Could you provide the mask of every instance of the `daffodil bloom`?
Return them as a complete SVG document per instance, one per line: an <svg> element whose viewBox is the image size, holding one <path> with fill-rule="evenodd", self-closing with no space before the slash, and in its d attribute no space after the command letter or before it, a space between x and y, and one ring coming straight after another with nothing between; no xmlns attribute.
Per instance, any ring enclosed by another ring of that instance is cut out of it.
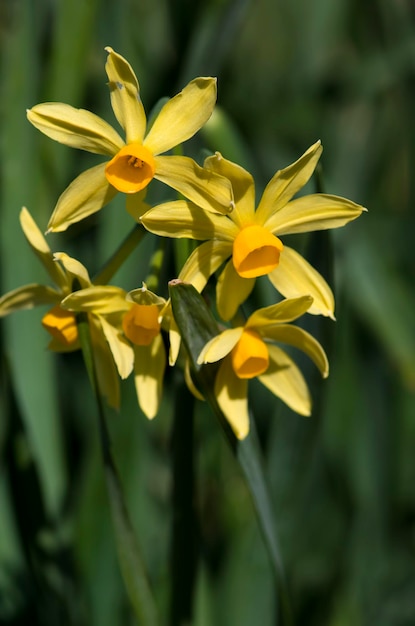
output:
<svg viewBox="0 0 415 626"><path fill-rule="evenodd" d="M235 209L227 215L216 215L200 211L190 202L181 200L162 204L151 209L141 217L141 221L148 230L159 235L182 238L186 237L204 241L191 255L180 273L182 279L193 284L199 291L203 289L208 279L224 262L228 260L217 281L217 308L223 320L230 320L252 291L257 277L266 275L274 286L283 296L292 298L308 294L314 298L308 313L320 314L334 318L334 300L332 292L326 281L301 255L281 241L280 236L339 227L358 217L364 209L350 200L327 194L313 194L291 199L307 183L316 166L322 150L320 142L316 142L294 163L276 173L266 187L256 210L254 181L250 173L238 165L227 160L218 153L204 161L206 169L224 175L231 181L234 193Z"/></svg>
<svg viewBox="0 0 415 626"><path fill-rule="evenodd" d="M60 352L72 351L80 348L75 312L81 309L87 313L98 382L101 392L111 406L118 407L120 399L119 388L119 377L124 378L132 372L134 356L131 346L124 336L121 325L122 317L131 305L126 301L126 291L114 286L93 286L86 269L80 262L64 253L53 253L27 209L23 208L20 215L20 221L25 237L45 268L55 286L31 284L16 289L0 297L0 318L18 310L30 309L37 306L50 305L51 307L43 317L42 324L52 338L47 348ZM78 302L78 308L69 309L74 300ZM83 307L79 306L79 300L82 300ZM82 297L75 295L82 292ZM72 290L80 288L80 292Z"/></svg>
<svg viewBox="0 0 415 626"><path fill-rule="evenodd" d="M141 99L138 81L129 63L121 56L108 47L106 70L109 81L111 103L115 116L125 133L125 142L112 126L91 112L61 103L42 103L27 111L27 117L32 124L50 138L69 146L109 157L107 161L89 169L76 178L59 198L48 226L49 231L63 231L70 225L100 210L119 192L127 194L127 209L136 219L149 207L142 202L146 188L153 179L161 181L174 189L193 202L209 211L228 212L232 206L232 190L228 180L215 172L202 169L190 157L167 155L162 155L193 136L210 117L216 101L216 79L209 77L200 77L193 80L179 93L163 106L151 127L147 130L147 119Z"/></svg>
<svg viewBox="0 0 415 626"><path fill-rule="evenodd" d="M122 324L125 336L129 339L133 346L134 354L134 377L137 396L140 407L146 416L151 419L157 414L162 392L162 386L166 362L166 355L161 330L161 313L166 301L152 292L143 284L142 288L131 291L126 298L132 302L130 309L124 314Z"/></svg>
<svg viewBox="0 0 415 626"><path fill-rule="evenodd" d="M226 329L206 344L198 358L200 364L221 361L216 377L214 390L219 406L239 439L243 439L249 433L248 394L248 381L255 377L276 396L282 400L293 410L302 415L311 415L311 402L309 390L302 374L292 359L276 342L289 345L301 350L310 357L319 369L323 377L328 376L328 363L326 355L320 343L303 329L290 323L308 311L313 302L311 296L283 300L275 305L259 309L250 316L244 326Z"/></svg>

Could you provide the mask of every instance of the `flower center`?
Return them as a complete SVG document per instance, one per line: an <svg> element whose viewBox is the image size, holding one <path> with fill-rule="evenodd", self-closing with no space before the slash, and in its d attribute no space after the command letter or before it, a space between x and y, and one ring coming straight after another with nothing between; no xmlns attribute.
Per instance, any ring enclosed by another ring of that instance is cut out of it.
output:
<svg viewBox="0 0 415 626"><path fill-rule="evenodd" d="M231 359L233 368L236 375L242 379L249 379L260 375L267 370L269 363L269 356L267 347L265 343L257 332L251 329L245 329L241 337L231 353Z"/></svg>
<svg viewBox="0 0 415 626"><path fill-rule="evenodd" d="M251 225L242 229L238 234L233 243L233 264L236 271L242 278L253 278L267 274L277 267L279 263L280 254L283 249L283 245L280 240L264 227L257 225Z"/></svg>
<svg viewBox="0 0 415 626"><path fill-rule="evenodd" d="M135 193L145 188L154 177L155 169L155 164L153 155L148 149L139 143L134 142L124 146L121 149L106 166L105 173L108 182L119 191L125 193Z"/></svg>
<svg viewBox="0 0 415 626"><path fill-rule="evenodd" d="M160 332L160 324L158 320L159 316L159 307L156 305L147 305L133 304L130 310L124 315L122 323L124 334L132 343L139 345L150 345L152 341Z"/></svg>
<svg viewBox="0 0 415 626"><path fill-rule="evenodd" d="M42 319L42 325L52 336L65 346L69 346L75 343L78 338L78 330L75 315L71 312L65 310L57 304L56 306L46 313Z"/></svg>

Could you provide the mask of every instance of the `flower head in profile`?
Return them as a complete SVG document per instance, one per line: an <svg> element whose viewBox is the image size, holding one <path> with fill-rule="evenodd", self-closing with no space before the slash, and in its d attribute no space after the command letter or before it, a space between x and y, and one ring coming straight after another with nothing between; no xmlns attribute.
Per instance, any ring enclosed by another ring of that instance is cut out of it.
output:
<svg viewBox="0 0 415 626"><path fill-rule="evenodd" d="M72 351L80 348L76 313L82 310L87 316L99 387L102 394L111 406L118 407L120 398L119 389L119 377L126 378L132 370L134 355L130 344L124 337L121 324L123 314L131 307L126 298L126 292L115 286L107 286L93 285L87 270L80 262L64 253L52 253L43 235L26 208L22 208L20 221L26 239L48 273L54 286L35 284L28 284L3 295L0 299L0 318L16 311L47 305L51 307L42 318L42 325L51 336L48 348L58 352Z"/></svg>
<svg viewBox="0 0 415 626"><path fill-rule="evenodd" d="M125 337L132 343L134 354L134 378L137 396L140 407L146 416L151 419L157 414L159 407L162 391L162 386L166 362L166 354L161 331L161 315L166 301L149 290L143 282L143 287L129 292L127 298L130 302L130 309L123 315L122 326Z"/></svg>
<svg viewBox="0 0 415 626"><path fill-rule="evenodd" d="M193 202L209 211L228 212L232 205L232 191L229 181L217 173L200 168L191 158L182 156L162 155L193 136L210 117L216 101L216 79L209 77L200 77L193 80L178 94L164 104L150 128L147 128L147 119L141 99L138 81L129 63L121 56L108 47L108 56L106 65L113 111L125 134L125 141L112 126L91 112L61 103L42 103L27 111L28 120L47 136L69 146L109 157L107 161L89 169L76 178L63 193L58 201L48 226L49 231L63 231L70 225L98 211L119 192L127 194L127 208L136 220L147 207L142 201L147 187L154 178L161 181L174 189Z"/></svg>
<svg viewBox="0 0 415 626"><path fill-rule="evenodd" d="M227 177L232 182L235 204L234 210L227 215L202 212L191 202L182 200L165 203L151 209L140 218L146 228L156 234L173 237L186 237L204 241L191 255L180 273L183 280L190 282L201 292L209 277L227 260L217 282L217 307L222 319L229 320L250 294L258 277L266 275L277 290L284 296L290 298L309 294L314 299L308 313L334 317L334 299L331 289L323 278L301 255L281 241L280 236L339 227L358 217L364 209L350 200L336 196L318 193L292 199L294 195L306 184L315 169L322 150L321 143L317 142L312 146L295 162L286 168L277 172L268 184L256 209L254 181L250 173L238 165L225 159L218 153L204 161L206 169Z"/></svg>
<svg viewBox="0 0 415 626"><path fill-rule="evenodd" d="M255 377L276 396L282 400L293 410L302 415L309 415L311 411L311 400L307 385L299 369L289 355L277 344L282 343L298 348L310 357L319 369L325 378L328 374L328 360L320 343L304 330L290 323L305 313L312 304L312 299L309 295L297 298L287 299L271 306L259 309L250 316L244 326L226 329L207 343L198 358L198 364L221 361L216 376L214 390L219 405L237 437L242 440L249 433L248 392L248 381Z"/></svg>

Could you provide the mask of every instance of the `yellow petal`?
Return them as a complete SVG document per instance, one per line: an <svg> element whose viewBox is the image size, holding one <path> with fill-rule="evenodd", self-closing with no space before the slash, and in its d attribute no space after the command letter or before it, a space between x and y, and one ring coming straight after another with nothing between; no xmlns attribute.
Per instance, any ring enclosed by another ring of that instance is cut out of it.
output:
<svg viewBox="0 0 415 626"><path fill-rule="evenodd" d="M243 332L231 353L232 366L234 371L238 378L249 379L256 377L263 373L267 370L269 362L268 350L266 345L259 333L252 329L244 327Z"/></svg>
<svg viewBox="0 0 415 626"><path fill-rule="evenodd" d="M216 289L217 309L222 319L226 321L232 319L236 313L239 307L248 298L254 287L256 278L243 278L236 273L232 261L229 261L220 275L218 280Z"/></svg>
<svg viewBox="0 0 415 626"><path fill-rule="evenodd" d="M140 407L148 419L154 418L158 411L162 392L162 385L166 361L165 351L162 336L159 334L149 346L134 346L135 360L134 369L135 383L137 395Z"/></svg>
<svg viewBox="0 0 415 626"><path fill-rule="evenodd" d="M3 295L0 299L0 318L19 310L28 310L40 305L57 303L61 300L62 294L47 286L36 284L30 284L11 291Z"/></svg>
<svg viewBox="0 0 415 626"><path fill-rule="evenodd" d="M197 364L208 363L212 363L221 360L230 353L241 337L243 332L243 327L227 329L212 339L205 345L197 359Z"/></svg>
<svg viewBox="0 0 415 626"><path fill-rule="evenodd" d="M310 393L304 378L299 369L289 356L277 346L273 345L268 346L270 361L270 365L265 373L258 377L261 383L271 391L276 396L288 405L291 409L300 414L307 416L311 414L311 400Z"/></svg>
<svg viewBox="0 0 415 626"><path fill-rule="evenodd" d="M230 180L232 186L234 197L235 207L230 214L230 217L240 229L254 222L255 210L255 190L254 181L252 175L239 165L226 159L217 151L213 156L207 158L204 163L204 167L217 173Z"/></svg>
<svg viewBox="0 0 415 626"><path fill-rule="evenodd" d="M280 324L273 327L267 327L262 330L261 335L265 338L267 338L290 345L304 352L316 365L325 379L328 375L329 369L328 359L324 350L320 343L309 333L300 327L289 324Z"/></svg>
<svg viewBox="0 0 415 626"><path fill-rule="evenodd" d="M273 305L258 309L249 317L246 323L246 327L261 329L261 332L269 326L279 325L279 324L292 321L303 315L310 307L313 301L312 296L300 296L302 297L286 299Z"/></svg>
<svg viewBox="0 0 415 626"><path fill-rule="evenodd" d="M170 186L196 205L209 212L227 214L233 209L233 194L230 181L214 172L201 168L192 158L181 156L155 156L156 169L155 178Z"/></svg>
<svg viewBox="0 0 415 626"><path fill-rule="evenodd" d="M138 142L142 143L146 128L146 117L140 97L139 85L134 72L130 64L120 55L115 52L109 46L104 49L109 53L105 67L109 81L111 104L115 115L118 121L126 133L126 139L127 143L134 142Z"/></svg>
<svg viewBox="0 0 415 626"><path fill-rule="evenodd" d="M51 251L43 235L27 209L23 207L20 214L20 223L25 236L27 240L47 271L54 283L62 289L69 291L70 287L68 280L60 265L55 262Z"/></svg>
<svg viewBox="0 0 415 626"><path fill-rule="evenodd" d="M257 224L264 225L272 215L286 205L297 192L307 183L315 168L322 152L322 147L319 140L307 150L297 161L286 168L277 172L268 184L265 189L257 209L255 220Z"/></svg>
<svg viewBox="0 0 415 626"><path fill-rule="evenodd" d="M197 291L201 292L205 286L209 278L222 264L230 255L232 248L230 243L221 241L214 240L203 243L196 248L187 260L179 274L179 277L182 281L191 283Z"/></svg>
<svg viewBox="0 0 415 626"><path fill-rule="evenodd" d="M117 190L108 183L105 176L105 163L89 169L84 172L73 181L62 194L59 198L48 225L48 232L61 232L66 230L70 225L79 221L98 211L109 202L116 195Z"/></svg>
<svg viewBox="0 0 415 626"><path fill-rule="evenodd" d="M77 259L71 257L65 253L58 252L53 255L54 262L59 261L62 265L71 279L71 287L74 280L76 279L79 284L79 288L85 288L91 286L91 281L87 270L84 265L80 263Z"/></svg>
<svg viewBox="0 0 415 626"><path fill-rule="evenodd" d="M335 319L334 314L334 296L329 286L322 276L299 254L291 248L285 246L280 258L279 266L267 276L276 289L287 298L293 298L304 295L309 295L313 298L313 302L307 313L320 314Z"/></svg>
<svg viewBox="0 0 415 626"><path fill-rule="evenodd" d="M127 294L127 299L140 305L156 305L158 308L158 310L166 304L165 298L159 296L147 288L146 284L143 281L143 285L141 288L135 289L131 291Z"/></svg>
<svg viewBox="0 0 415 626"><path fill-rule="evenodd" d="M46 102L35 106L27 112L28 120L39 130L52 139L68 146L103 155L113 156L125 143L115 130L105 121L93 113L83 109L78 109L66 104Z"/></svg>
<svg viewBox="0 0 415 626"><path fill-rule="evenodd" d="M233 370L230 358L225 358L220 365L215 382L215 394L219 405L221 409L232 428L237 438L241 440L245 438L249 431L249 420L247 396L248 386L247 380L241 379L236 376Z"/></svg>
<svg viewBox="0 0 415 626"><path fill-rule="evenodd" d="M127 311L131 305L125 300L126 292L117 286L93 286L73 292L62 301L62 306L66 309L75 311L79 311L95 313L101 315Z"/></svg>
<svg viewBox="0 0 415 626"><path fill-rule="evenodd" d="M243 278L254 278L268 274L270 272L278 266L281 251L283 250L283 245L281 241L268 230L261 226L254 224L243 228L238 234L233 243L233 253L232 258L234 267L237 273Z"/></svg>
<svg viewBox="0 0 415 626"><path fill-rule="evenodd" d="M184 376L185 382L189 390L194 396L196 398L201 401L205 400L204 396L200 392L195 385L191 375L190 367L189 363L189 359L186 359L184 366Z"/></svg>
<svg viewBox="0 0 415 626"><path fill-rule="evenodd" d="M120 377L123 379L127 378L133 369L134 363L134 352L132 347L123 335L120 328L118 328L109 323L104 316L100 316L100 321L103 332L108 343Z"/></svg>
<svg viewBox="0 0 415 626"><path fill-rule="evenodd" d="M341 227L360 216L364 208L347 199L331 195L321 194L313 194L293 200L283 207L266 221L265 226L273 232L281 235L315 231Z"/></svg>
<svg viewBox="0 0 415 626"><path fill-rule="evenodd" d="M182 143L193 136L204 124L209 118L213 110L216 100L216 79L209 77L200 77L193 80L178 94L167 102L160 111L144 141L145 145L155 154L161 154Z"/></svg>
<svg viewBox="0 0 415 626"><path fill-rule="evenodd" d="M161 204L151 209L140 218L141 223L151 232L163 236L180 238L185 237L203 241L207 239L220 239L231 243L238 231L236 226L226 216L210 213L206 213L198 207L191 203L184 200L178 200Z"/></svg>
<svg viewBox="0 0 415 626"><path fill-rule="evenodd" d="M112 408L118 409L120 404L120 393L119 376L110 347L103 332L100 320L97 316L88 316L92 348L95 368L97 376L98 386L101 394Z"/></svg>
<svg viewBox="0 0 415 626"><path fill-rule="evenodd" d="M139 143L135 142L123 146L119 152L106 164L105 173L108 182L119 191L128 194L135 194L146 188L153 178L155 171L155 164L153 156L149 150Z"/></svg>

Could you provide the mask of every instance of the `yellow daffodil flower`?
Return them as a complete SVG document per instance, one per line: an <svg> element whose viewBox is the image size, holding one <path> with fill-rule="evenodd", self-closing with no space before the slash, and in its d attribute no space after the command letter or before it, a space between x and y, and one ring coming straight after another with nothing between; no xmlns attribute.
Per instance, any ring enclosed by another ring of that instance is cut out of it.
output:
<svg viewBox="0 0 415 626"><path fill-rule="evenodd" d="M120 398L119 391L119 377L126 378L132 370L134 357L132 348L123 335L121 324L123 314L129 309L130 305L126 300L126 291L114 286L93 286L86 269L80 262L64 253L52 253L43 235L26 208L22 208L20 220L25 237L47 271L55 287L37 284L30 284L16 289L0 297L0 318L15 311L27 309L46 304L53 307L42 317L42 324L52 337L47 348L60 352L72 351L80 348L75 313L79 309L87 312L99 387L103 395L111 406L118 407ZM82 292L84 307L70 310L71 300L77 298L76 294ZM80 292L72 290L80 288Z"/></svg>
<svg viewBox="0 0 415 626"><path fill-rule="evenodd" d="M250 316L244 326L226 329L206 344L198 358L200 364L221 361L216 377L214 390L219 405L237 437L242 440L249 433L249 420L247 394L249 379L256 378L276 396L282 400L293 410L302 415L311 415L311 402L309 390L301 372L287 353L273 342L279 342L290 345L301 350L311 358L324 377L328 377L328 361L322 346L306 331L289 323L307 312L312 304L312 299L309 295L297 298L287 299L271 306L259 309Z"/></svg>
<svg viewBox="0 0 415 626"><path fill-rule="evenodd" d="M147 186L153 178L163 182L193 202L209 211L228 212L232 206L232 190L228 180L215 172L202 169L191 158L182 156L162 155L193 136L211 116L216 100L216 79L209 77L200 77L193 80L178 94L163 106L151 127L147 130L147 119L141 99L138 81L129 63L121 56L108 47L106 70L109 81L111 104L116 118L125 132L125 142L112 126L91 112L61 103L42 103L27 111L27 117L34 126L49 137L68 146L107 156L109 160L89 169L76 178L63 193L57 203L48 226L49 231L63 231L70 225L98 211L119 192L127 194L127 210L137 219L147 207L142 201Z"/></svg>
<svg viewBox="0 0 415 626"><path fill-rule="evenodd" d="M272 284L283 296L292 298L308 294L314 298L308 313L320 314L334 318L334 299L331 289L321 275L300 255L281 241L279 236L340 227L359 216L364 209L350 200L327 194L313 194L291 199L306 184L315 169L322 150L321 142L316 142L294 163L276 173L266 187L256 210L254 181L251 174L238 165L227 160L218 153L204 161L206 169L226 176L232 183L235 202L235 209L227 215L218 215L202 212L191 202L181 200L162 204L151 209L141 217L141 221L148 230L159 235L182 238L186 237L204 241L191 255L180 274L182 279L193 284L199 291L203 289L208 279L226 260L230 258L219 277L217 285L217 307L222 319L229 320L234 316L240 304L246 300L253 288L257 277L267 275Z"/></svg>
<svg viewBox="0 0 415 626"><path fill-rule="evenodd" d="M166 301L152 292L150 292L144 283L142 288L131 291L127 297L132 303L130 308L123 317L122 325L125 335L133 345L134 355L134 377L137 396L140 407L146 416L151 419L157 414L161 397L163 380L166 363L166 354L162 336L160 332L161 328L161 313Z"/></svg>

